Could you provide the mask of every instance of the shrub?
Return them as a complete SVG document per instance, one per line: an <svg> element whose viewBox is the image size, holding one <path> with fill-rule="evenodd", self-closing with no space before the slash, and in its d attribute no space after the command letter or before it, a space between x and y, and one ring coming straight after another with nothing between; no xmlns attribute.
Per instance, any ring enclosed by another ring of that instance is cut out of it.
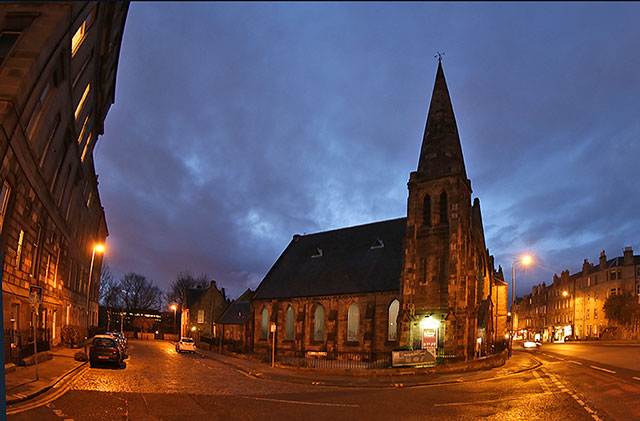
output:
<svg viewBox="0 0 640 421"><path fill-rule="evenodd" d="M80 333L76 327L71 325L65 325L61 331L61 337L64 344L70 348L72 348L76 345L80 343L83 338L81 337Z"/></svg>

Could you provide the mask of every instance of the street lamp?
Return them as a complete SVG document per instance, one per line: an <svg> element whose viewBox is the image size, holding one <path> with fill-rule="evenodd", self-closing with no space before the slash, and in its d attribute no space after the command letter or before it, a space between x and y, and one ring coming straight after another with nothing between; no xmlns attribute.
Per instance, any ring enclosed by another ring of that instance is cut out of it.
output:
<svg viewBox="0 0 640 421"><path fill-rule="evenodd" d="M171 311L172 309L174 313L174 333L176 333L176 314L177 306L174 304L173 303L170 307Z"/></svg>
<svg viewBox="0 0 640 421"><path fill-rule="evenodd" d="M512 304L511 308L512 312L514 311L515 301L515 267L517 263L521 263L526 265L530 264L532 260L530 256L526 255L521 258L513 262L512 267ZM512 344L514 332L513 329L513 324L515 313L511 316L510 326L509 349L508 353L511 357L512 348Z"/></svg>
<svg viewBox="0 0 640 421"><path fill-rule="evenodd" d="M87 352L87 343L89 336L89 305L91 286L92 280L93 268L95 257L96 252L100 253L104 253L104 247L102 244L98 244L93 247L90 268L88 284L86 302L86 323L87 335L85 339L85 344L84 349L85 355Z"/></svg>

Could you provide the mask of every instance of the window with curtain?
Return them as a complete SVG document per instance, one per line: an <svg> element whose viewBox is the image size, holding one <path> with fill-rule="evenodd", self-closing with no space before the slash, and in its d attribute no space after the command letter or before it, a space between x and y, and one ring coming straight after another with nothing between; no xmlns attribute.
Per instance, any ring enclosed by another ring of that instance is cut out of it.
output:
<svg viewBox="0 0 640 421"><path fill-rule="evenodd" d="M397 340L397 321L399 310L399 300L393 300L389 307L388 314L388 340L393 341Z"/></svg>
<svg viewBox="0 0 640 421"><path fill-rule="evenodd" d="M289 306L286 311L286 334L285 339L289 340L293 340L294 336L294 311L292 307L293 306Z"/></svg>
<svg viewBox="0 0 640 421"><path fill-rule="evenodd" d="M317 305L314 316L314 341L323 342L324 340L324 321L325 313L324 309L322 305Z"/></svg>
<svg viewBox="0 0 640 421"><path fill-rule="evenodd" d="M348 322L347 341L351 342L355 342L359 341L359 309L357 304L353 303L349 308L348 313Z"/></svg>
<svg viewBox="0 0 640 421"><path fill-rule="evenodd" d="M269 326L269 319L268 308L264 307L261 314L261 332L260 339L266 339L268 338Z"/></svg>

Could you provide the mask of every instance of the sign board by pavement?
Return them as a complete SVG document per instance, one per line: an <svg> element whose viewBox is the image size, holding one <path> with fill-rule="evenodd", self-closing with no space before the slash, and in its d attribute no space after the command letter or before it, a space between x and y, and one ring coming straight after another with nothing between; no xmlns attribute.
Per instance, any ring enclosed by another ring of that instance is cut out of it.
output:
<svg viewBox="0 0 640 421"><path fill-rule="evenodd" d="M30 289L29 299L31 304L38 304L42 302L42 287L35 286L31 286Z"/></svg>

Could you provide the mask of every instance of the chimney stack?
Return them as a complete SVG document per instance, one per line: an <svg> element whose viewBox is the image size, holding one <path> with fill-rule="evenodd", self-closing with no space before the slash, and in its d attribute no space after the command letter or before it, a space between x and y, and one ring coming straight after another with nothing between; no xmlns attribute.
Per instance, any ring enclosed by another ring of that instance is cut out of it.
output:
<svg viewBox="0 0 640 421"><path fill-rule="evenodd" d="M607 260L606 255L604 250L603 250L600 255L599 264L599 270L605 270L607 267Z"/></svg>
<svg viewBox="0 0 640 421"><path fill-rule="evenodd" d="M633 263L633 250L631 246L627 246L629 247L625 247L624 252L623 264L626 265L634 264Z"/></svg>

